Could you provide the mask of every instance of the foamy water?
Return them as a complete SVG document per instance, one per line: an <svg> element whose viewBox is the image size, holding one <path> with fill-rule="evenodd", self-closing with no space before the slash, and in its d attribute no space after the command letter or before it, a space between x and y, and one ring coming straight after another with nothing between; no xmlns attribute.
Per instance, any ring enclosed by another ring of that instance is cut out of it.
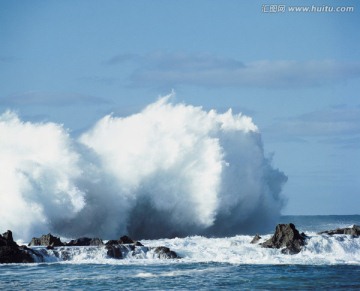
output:
<svg viewBox="0 0 360 291"><path fill-rule="evenodd" d="M176 252L182 258L173 260L165 259L159 259L152 248L148 252L146 248L136 247L135 254L131 251L121 260L108 257L107 250L103 247L58 247L53 250L47 250L43 247L35 247L34 249L43 254L45 259L43 262L48 263L61 262L74 264L120 264L124 265L141 264L176 264L199 263L215 263L244 264L268 264L272 265L283 264L310 264L314 265L339 264L353 264L360 265L360 238L354 238L348 235L336 235L332 236L324 235L319 235L315 233L308 233L307 243L303 248L301 252L295 255L286 255L282 254L280 249L275 249L263 248L258 244L251 244L252 236L246 236L242 235L225 238L208 238L200 236L195 236L183 238L152 240L145 240L141 242L149 247L165 246ZM271 237L271 235L264 235L260 241L261 242Z"/></svg>
<svg viewBox="0 0 360 291"><path fill-rule="evenodd" d="M45 261L31 264L0 264L0 288L4 290L25 289L37 290L60 289L64 290L85 289L99 290L110 289L135 290L188 290L194 288L201 290L269 289L274 290L282 289L291 290L297 289L310 290L322 288L332 290L358 290L360 286L360 238L353 238L347 235L319 235L310 229L326 230L327 226L360 224L360 215L352 216L324 216L292 217L298 224L303 226L310 221L309 229L301 228L310 238L301 252L295 255L286 255L275 249L265 249L250 243L252 236L242 235L219 238L209 238L202 236L191 236L183 238L148 240L140 240L145 245L151 247L163 245L177 252L183 258L179 259L159 259L153 251L143 252L138 251L135 257L130 254L123 259L113 259L108 257L104 247L60 247L53 250L47 250L43 247L33 248L47 254ZM261 242L272 235L268 233L262 236ZM66 260L59 259L65 254ZM53 254L58 251L58 258Z"/></svg>

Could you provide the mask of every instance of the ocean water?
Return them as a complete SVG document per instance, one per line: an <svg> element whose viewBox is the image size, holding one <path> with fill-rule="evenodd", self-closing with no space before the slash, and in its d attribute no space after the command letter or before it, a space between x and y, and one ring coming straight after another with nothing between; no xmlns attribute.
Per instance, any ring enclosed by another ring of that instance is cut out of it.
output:
<svg viewBox="0 0 360 291"><path fill-rule="evenodd" d="M69 260L63 261L55 257L49 250L46 261L32 264L0 264L0 290L52 290L56 289L67 290L187 290L191 289L204 290L307 290L320 289L337 290L341 289L352 290L360 290L360 239L344 235L317 235L318 231L350 226L355 224L360 225L360 214L351 216L283 216L279 222L284 223L293 222L299 231L304 232L310 237L307 244L298 255L285 255L275 249L264 249L257 245L250 244L252 236L244 235L222 238L213 238L198 236L182 238L151 240L141 240L145 246L166 246L177 252L183 258L174 260L158 259L151 251L146 253L139 252L136 256L119 260L108 258L104 249L95 247L77 247L62 249L68 253ZM269 238L273 233L261 234L263 240Z"/></svg>

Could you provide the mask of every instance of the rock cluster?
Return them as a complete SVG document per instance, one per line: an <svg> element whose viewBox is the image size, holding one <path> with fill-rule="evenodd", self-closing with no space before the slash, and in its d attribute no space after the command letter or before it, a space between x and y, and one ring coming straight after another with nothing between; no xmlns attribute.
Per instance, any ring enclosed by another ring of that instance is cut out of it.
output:
<svg viewBox="0 0 360 291"><path fill-rule="evenodd" d="M294 224L290 223L291 224L277 224L274 235L268 240L262 243L261 246L265 248L278 248L276 249L282 248L281 252L285 254L296 254L300 252L302 248L305 244L306 236L304 233L300 234L298 230L296 229Z"/></svg>
<svg viewBox="0 0 360 291"><path fill-rule="evenodd" d="M61 242L60 238L56 237L49 233L50 234L44 235L43 235L39 238L33 237L31 241L28 245L29 246L43 246L54 247L61 246L65 245Z"/></svg>
<svg viewBox="0 0 360 291"><path fill-rule="evenodd" d="M52 250L56 257L66 260L70 259L67 247L84 247L88 246L101 247L106 247L108 257L116 259L122 259L128 256L133 256L142 255L148 251L153 250L156 257L163 259L170 259L179 258L179 256L173 251L166 247L162 246L154 248L145 247L141 242L134 240L127 236L122 236L117 240L109 240L105 245L102 239L98 238L93 238L83 237L64 243L57 237L49 233L38 238L34 237L28 245L29 247L42 246ZM13 241L12 232L9 230L0 236L0 263L29 263L37 261L44 261L44 257L48 253L43 249L29 248L26 246L19 246Z"/></svg>
<svg viewBox="0 0 360 291"><path fill-rule="evenodd" d="M279 224L276 226L274 235L269 239L262 243L259 244L264 248L283 249L280 251L284 254L288 254L293 255L299 253L304 245L305 245L307 236L303 233L299 233L294 224L291 223L287 224ZM261 237L257 234L250 243L255 244L260 241Z"/></svg>
<svg viewBox="0 0 360 291"><path fill-rule="evenodd" d="M107 255L112 258L119 259L120 259L126 256L130 253L134 256L139 253L143 252L147 252L149 250L148 248L143 246L140 242L136 241L135 241L127 236L123 236L116 240L110 240L106 243Z"/></svg>
<svg viewBox="0 0 360 291"><path fill-rule="evenodd" d="M280 251L284 254L296 254L300 252L306 243L307 239L311 239L303 233L299 233L294 224L290 223L291 224L277 224L274 235L269 239L259 245L265 248L270 248L283 249ZM346 235L350 235L353 237L360 237L360 226L355 225L348 228L340 228L333 230L329 230L320 232L317 234L322 234L333 235L337 234ZM256 235L251 242L253 244L258 243L261 238L259 235Z"/></svg>
<svg viewBox="0 0 360 291"><path fill-rule="evenodd" d="M31 255L31 250L24 246L18 246L16 242L13 241L13 239L12 232L9 230L1 235L0 236L0 263L29 263L34 262L34 261Z"/></svg>
<svg viewBox="0 0 360 291"><path fill-rule="evenodd" d="M360 236L360 226L356 225L354 225L350 228L338 228L334 230L329 230L320 232L317 234L329 234L327 235L342 234L351 235L355 237L356 237Z"/></svg>
<svg viewBox="0 0 360 291"><path fill-rule="evenodd" d="M66 243L66 246L100 246L104 245L102 239L98 238L93 238L83 237L73 240L69 241L71 242Z"/></svg>
<svg viewBox="0 0 360 291"><path fill-rule="evenodd" d="M57 253L56 248L61 249L68 247L83 247L87 246L102 247L106 248L108 257L116 259L123 259L124 257L141 255L150 251L154 257L162 259L173 259L180 258L177 253L164 246L154 247L146 247L141 242L133 240L127 236L123 236L116 240L109 240L105 245L101 238L94 238L82 237L71 241L67 243L63 243L60 238L56 237L51 234L47 234L38 238L34 237L29 244L30 247L37 246L44 246L51 249L55 249L53 252ZM287 224L278 224L272 237L259 245L264 248L272 248L281 249L282 254L295 254L299 253L306 243L308 237L303 233L299 233L294 224L291 223ZM43 253L26 246L19 246L13 239L12 232L9 230L0 236L0 263L29 263L43 259ZM337 234L348 235L355 237L360 237L360 226L355 225L348 228L340 228L333 230L322 231L318 234L335 235ZM262 238L257 234L251 242L253 244L258 243Z"/></svg>

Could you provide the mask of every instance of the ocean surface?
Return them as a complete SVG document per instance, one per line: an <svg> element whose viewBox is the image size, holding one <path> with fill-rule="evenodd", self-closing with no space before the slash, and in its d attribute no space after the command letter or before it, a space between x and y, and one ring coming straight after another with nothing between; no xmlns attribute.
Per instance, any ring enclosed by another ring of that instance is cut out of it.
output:
<svg viewBox="0 0 360 291"><path fill-rule="evenodd" d="M61 261L50 253L47 261L31 264L0 264L0 290L52 290L56 289L67 290L187 290L191 289L202 290L309 290L317 289L340 290L360 290L360 238L352 238L346 235L317 235L319 231L351 226L355 224L360 226L360 214L350 216L282 216L279 223L294 223L298 230L307 234L310 238L307 244L298 255L285 255L276 249L265 249L249 243L254 236L240 235L224 238L210 238L199 236L182 238L151 240L140 240L145 246L166 246L178 253L182 258L173 260L156 258L153 252L140 253L135 257L130 257L120 260L108 258L104 249L95 247L73 247L69 250L69 261ZM266 234L260 234L263 241L272 235L273 231Z"/></svg>

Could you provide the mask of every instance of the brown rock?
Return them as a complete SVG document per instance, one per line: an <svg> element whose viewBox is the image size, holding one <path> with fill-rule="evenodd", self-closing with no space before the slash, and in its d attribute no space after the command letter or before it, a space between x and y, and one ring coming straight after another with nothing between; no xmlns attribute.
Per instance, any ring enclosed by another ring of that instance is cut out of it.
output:
<svg viewBox="0 0 360 291"><path fill-rule="evenodd" d="M302 248L305 244L306 237L304 234L300 234L296 228L294 224L290 223L291 224L277 224L274 235L268 240L261 244L264 248L278 248L276 249L283 248L281 253L288 254L296 254L300 252Z"/></svg>

